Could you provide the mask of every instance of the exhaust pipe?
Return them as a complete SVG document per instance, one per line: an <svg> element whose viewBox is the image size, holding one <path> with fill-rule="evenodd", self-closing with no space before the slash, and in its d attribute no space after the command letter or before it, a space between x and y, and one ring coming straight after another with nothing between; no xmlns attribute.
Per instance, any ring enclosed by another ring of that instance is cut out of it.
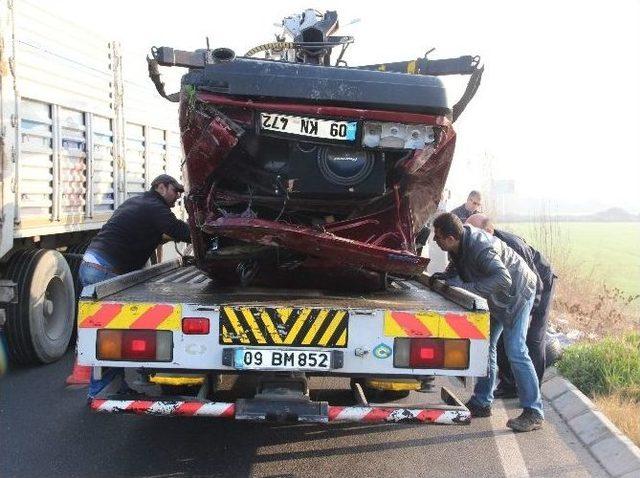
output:
<svg viewBox="0 0 640 478"><path fill-rule="evenodd" d="M231 48L215 48L211 53L212 62L216 64L220 63L233 61L236 57L235 53Z"/></svg>

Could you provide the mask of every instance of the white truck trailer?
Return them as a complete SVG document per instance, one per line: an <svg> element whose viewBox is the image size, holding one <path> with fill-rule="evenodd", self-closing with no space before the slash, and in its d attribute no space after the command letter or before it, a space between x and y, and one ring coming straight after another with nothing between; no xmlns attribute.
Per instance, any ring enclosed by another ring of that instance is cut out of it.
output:
<svg viewBox="0 0 640 478"><path fill-rule="evenodd" d="M6 337L10 358L16 363L46 363L58 359L66 350L73 332L77 293L77 272L80 256L90 239L124 200L147 189L155 176L164 172L180 177L181 149L176 117L151 88L127 80L127 57L118 43L109 41L41 6L39 2L0 0L0 7L0 294L0 323Z"/></svg>

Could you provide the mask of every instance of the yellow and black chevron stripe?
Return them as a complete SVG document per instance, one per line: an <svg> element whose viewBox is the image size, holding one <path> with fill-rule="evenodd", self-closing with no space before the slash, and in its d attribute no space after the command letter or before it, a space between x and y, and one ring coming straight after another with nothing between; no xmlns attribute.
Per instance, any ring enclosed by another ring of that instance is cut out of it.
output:
<svg viewBox="0 0 640 478"><path fill-rule="evenodd" d="M321 347L343 348L347 346L348 338L348 325L349 313L345 310L337 310L306 308L269 308L247 307L222 307L220 311L220 321L219 340L220 344L234 345L273 346L281 345L295 347Z"/></svg>

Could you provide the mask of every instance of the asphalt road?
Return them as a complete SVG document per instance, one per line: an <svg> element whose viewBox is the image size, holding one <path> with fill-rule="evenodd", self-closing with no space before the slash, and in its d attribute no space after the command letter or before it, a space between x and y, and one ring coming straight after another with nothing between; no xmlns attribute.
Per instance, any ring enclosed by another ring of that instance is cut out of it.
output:
<svg viewBox="0 0 640 478"><path fill-rule="evenodd" d="M314 425L249 423L200 418L172 418L92 414L85 405L85 390L66 388L64 380L71 367L73 357L69 353L62 361L47 366L12 370L0 380L0 477L150 477L225 476L287 477L370 476L374 477L419 476L572 476L607 476L553 411L547 408L547 424L542 430L525 434L514 434L504 426L507 416L517 416L517 400L497 401L492 418L475 419L470 426L407 425L387 424L333 424L326 426ZM319 379L311 387L348 388L348 381ZM468 391L461 389L457 393L466 398Z"/></svg>

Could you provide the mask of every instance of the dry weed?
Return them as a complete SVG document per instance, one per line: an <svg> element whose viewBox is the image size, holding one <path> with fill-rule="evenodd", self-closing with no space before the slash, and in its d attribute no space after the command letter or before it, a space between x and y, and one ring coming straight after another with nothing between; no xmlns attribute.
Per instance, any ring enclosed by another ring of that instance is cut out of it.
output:
<svg viewBox="0 0 640 478"><path fill-rule="evenodd" d="M580 275L576 266L566 265L561 273L561 279L557 281L556 294L553 308L552 321L560 331L567 332L571 330L578 330L589 336L619 335L628 332L640 330L640 297L636 295L629 295L617 288L613 288L588 276Z"/></svg>
<svg viewBox="0 0 640 478"><path fill-rule="evenodd" d="M595 338L611 335L619 335L627 332L640 330L640 295L629 295L617 288L609 286L598 278L595 270L585 273L578 258L574 257L569 244L569 240L557 221L544 210L530 226L527 232L527 239L532 243L549 259L556 274L559 278L556 283L556 293L551 316L551 321L558 331L567 333L576 330L588 337Z"/></svg>
<svg viewBox="0 0 640 478"><path fill-rule="evenodd" d="M640 415L640 403L622 396L619 394L615 393L607 396L596 396L594 400L597 406L619 429L637 445L640 446L640 420L637 419Z"/></svg>

